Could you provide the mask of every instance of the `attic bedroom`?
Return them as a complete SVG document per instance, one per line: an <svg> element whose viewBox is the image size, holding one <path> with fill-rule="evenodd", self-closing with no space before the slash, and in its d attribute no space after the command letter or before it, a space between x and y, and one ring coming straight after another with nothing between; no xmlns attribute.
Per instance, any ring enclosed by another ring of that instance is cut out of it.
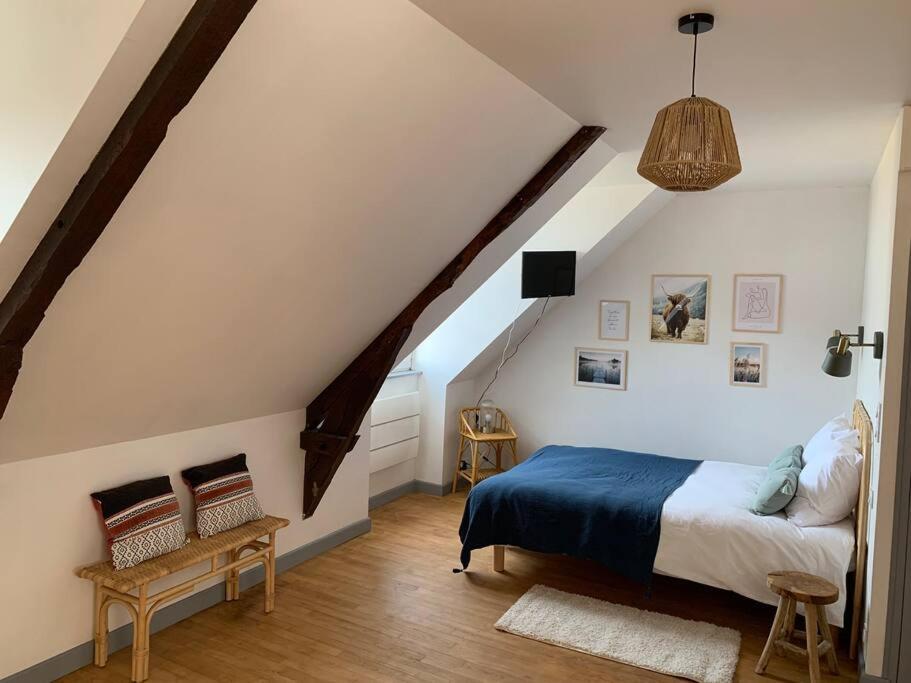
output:
<svg viewBox="0 0 911 683"><path fill-rule="evenodd" d="M903 0L722 1L706 5L534 0L8 0L0 5L4 100L0 120L0 540L6 550L0 625L0 681L504 681L911 682L911 565L907 556L911 515L911 320L911 5Z"/></svg>

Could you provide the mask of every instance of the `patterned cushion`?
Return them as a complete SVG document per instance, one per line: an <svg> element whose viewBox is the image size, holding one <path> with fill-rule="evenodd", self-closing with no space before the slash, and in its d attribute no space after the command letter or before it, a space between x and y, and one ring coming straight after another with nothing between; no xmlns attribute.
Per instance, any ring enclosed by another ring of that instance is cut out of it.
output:
<svg viewBox="0 0 911 683"><path fill-rule="evenodd" d="M114 568L118 570L131 567L141 562L178 549L188 542L177 499L167 476L133 482L116 488L90 494L103 519L106 530Z"/></svg>
<svg viewBox="0 0 911 683"><path fill-rule="evenodd" d="M182 477L191 488L195 497L197 530L201 539L239 526L247 522L261 519L265 516L253 491L252 479L245 463L246 455L242 454L216 462L187 469L182 472Z"/></svg>

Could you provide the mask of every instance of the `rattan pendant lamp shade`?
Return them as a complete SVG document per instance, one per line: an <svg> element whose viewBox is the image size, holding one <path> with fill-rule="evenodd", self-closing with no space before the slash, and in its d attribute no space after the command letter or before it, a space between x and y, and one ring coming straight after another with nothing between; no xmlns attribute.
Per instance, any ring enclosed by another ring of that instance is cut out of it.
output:
<svg viewBox="0 0 911 683"><path fill-rule="evenodd" d="M707 98L695 96L695 74L696 42L699 34L712 29L714 18L707 14L691 14L680 18L678 25L680 32L694 35L693 74L693 87L691 96L674 102L658 112L638 166L638 174L665 190L677 192L702 191L713 189L740 173L742 168L730 113L725 107Z"/></svg>

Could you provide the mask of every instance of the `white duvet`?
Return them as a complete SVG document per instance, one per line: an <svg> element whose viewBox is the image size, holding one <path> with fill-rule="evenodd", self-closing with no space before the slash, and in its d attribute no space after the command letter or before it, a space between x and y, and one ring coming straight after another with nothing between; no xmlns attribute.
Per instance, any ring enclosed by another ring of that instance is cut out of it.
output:
<svg viewBox="0 0 911 683"><path fill-rule="evenodd" d="M725 462L705 461L665 502L661 518L660 542L655 563L656 572L729 590L760 602L775 605L778 598L767 588L766 575L775 570L799 570L822 576L839 587L839 601L827 607L827 618L832 626L843 626L846 596L846 575L851 567L855 546L853 519L849 518L828 526L803 528L791 524L784 515L759 516L748 511L751 500L766 472L766 468Z"/></svg>

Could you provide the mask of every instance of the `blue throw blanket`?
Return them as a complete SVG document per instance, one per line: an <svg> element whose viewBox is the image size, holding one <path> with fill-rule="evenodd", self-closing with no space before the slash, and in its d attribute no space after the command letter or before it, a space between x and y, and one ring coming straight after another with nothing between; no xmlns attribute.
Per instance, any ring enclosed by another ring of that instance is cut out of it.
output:
<svg viewBox="0 0 911 683"><path fill-rule="evenodd" d="M504 473L487 479L475 486L468 497L459 532L463 545L461 556L463 568L468 567L472 550L492 545L512 545L535 551L564 554L597 560L622 576L649 584L659 543L661 513L664 502L702 462L609 449L546 446L519 465Z"/></svg>

